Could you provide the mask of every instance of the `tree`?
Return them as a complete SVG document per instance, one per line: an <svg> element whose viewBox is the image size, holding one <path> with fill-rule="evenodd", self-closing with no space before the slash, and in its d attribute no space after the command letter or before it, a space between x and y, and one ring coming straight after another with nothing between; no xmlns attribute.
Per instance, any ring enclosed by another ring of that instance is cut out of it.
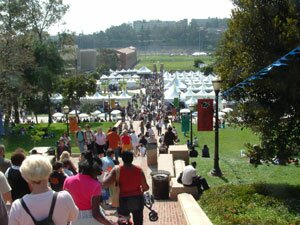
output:
<svg viewBox="0 0 300 225"><path fill-rule="evenodd" d="M28 21L29 25L31 28L38 36L39 41L43 42L45 35L45 31L51 27L54 24L60 21L66 12L68 10L69 6L64 4L61 0L30 0L26 1L27 10L25 14Z"/></svg>
<svg viewBox="0 0 300 225"><path fill-rule="evenodd" d="M98 57L97 61L99 62L100 66L100 67L105 65L109 68L113 70L115 70L119 67L120 61L120 60L118 56L116 51L111 49L100 49L100 54L96 57Z"/></svg>
<svg viewBox="0 0 300 225"><path fill-rule="evenodd" d="M72 76L65 78L60 86L60 89L65 101L64 103L70 106L74 109L77 110L77 106L79 105L80 98L85 96L88 95L94 94L96 91L96 81L91 75L85 74L79 74L81 75Z"/></svg>
<svg viewBox="0 0 300 225"><path fill-rule="evenodd" d="M228 24L228 29L225 33L217 52L217 61L215 70L221 77L223 81L224 89L231 87L242 81L247 77L254 74L294 48L300 43L300 2L296 0L255 0L251 1L245 0L232 0L235 6ZM289 68L279 70L275 70L265 79L253 81L252 85L242 90L238 90L229 97L238 102L237 110L238 108L239 123L244 126L250 128L261 135L261 144L266 156L271 158L275 155L282 158L282 162L290 155L299 148L300 142L300 107L297 99L300 98L299 88L300 82L299 75L300 69L298 60L292 61Z"/></svg>

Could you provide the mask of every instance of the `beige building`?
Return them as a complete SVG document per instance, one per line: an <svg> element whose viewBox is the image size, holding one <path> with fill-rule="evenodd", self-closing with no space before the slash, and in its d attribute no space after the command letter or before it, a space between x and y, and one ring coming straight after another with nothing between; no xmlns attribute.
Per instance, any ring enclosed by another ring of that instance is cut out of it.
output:
<svg viewBox="0 0 300 225"><path fill-rule="evenodd" d="M131 68L135 66L137 62L137 55L136 48L134 47L129 47L125 48L119 49L116 50L118 55L119 55L120 61L120 69L127 69Z"/></svg>

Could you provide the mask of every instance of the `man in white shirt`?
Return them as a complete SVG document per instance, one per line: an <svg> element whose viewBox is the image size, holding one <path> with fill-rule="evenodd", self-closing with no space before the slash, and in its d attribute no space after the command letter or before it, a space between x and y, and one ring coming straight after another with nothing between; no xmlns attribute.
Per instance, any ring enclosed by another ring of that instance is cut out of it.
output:
<svg viewBox="0 0 300 225"><path fill-rule="evenodd" d="M96 149L96 153L102 157L106 152L106 143L107 139L106 138L106 134L102 132L102 128L98 128L97 131L98 132L94 134Z"/></svg>
<svg viewBox="0 0 300 225"><path fill-rule="evenodd" d="M196 162L193 161L192 163L184 168L182 175L182 184L185 186L197 186L199 197L202 193L202 192L208 189L209 189L209 187L205 178L204 178L199 175L197 175L196 166L197 166Z"/></svg>

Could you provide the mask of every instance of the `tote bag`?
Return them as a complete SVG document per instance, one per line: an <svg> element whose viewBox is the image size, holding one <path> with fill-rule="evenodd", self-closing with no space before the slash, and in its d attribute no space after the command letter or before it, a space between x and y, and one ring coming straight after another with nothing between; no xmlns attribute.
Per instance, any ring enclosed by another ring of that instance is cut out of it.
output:
<svg viewBox="0 0 300 225"><path fill-rule="evenodd" d="M119 181L120 171L120 167L118 166L116 166L116 179L115 183L112 188L112 198L111 196L112 206L115 207L119 207L119 196L120 192Z"/></svg>

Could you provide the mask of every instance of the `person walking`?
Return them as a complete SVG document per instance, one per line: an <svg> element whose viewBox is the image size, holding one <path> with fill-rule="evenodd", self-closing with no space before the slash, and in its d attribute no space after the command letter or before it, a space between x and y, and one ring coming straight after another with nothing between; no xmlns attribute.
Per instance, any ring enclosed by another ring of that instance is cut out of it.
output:
<svg viewBox="0 0 300 225"><path fill-rule="evenodd" d="M52 170L52 166L48 158L38 154L27 156L20 168L20 172L30 187L31 193L25 195L22 199L14 201L11 207L9 218L9 225L33 225L34 223L33 219L39 221L46 219L48 217L52 200L56 197L52 218L55 225L65 225L70 223L70 221L76 221L78 214L78 210L70 194L65 191L57 192L57 195L48 185L49 176ZM25 205L28 209L28 211L25 210Z"/></svg>
<svg viewBox="0 0 300 225"><path fill-rule="evenodd" d="M108 148L112 149L113 150L114 150L115 155L115 159L116 163L118 163L119 151L120 141L120 137L117 132L117 128L115 127L113 127L111 131L107 134Z"/></svg>
<svg viewBox="0 0 300 225"><path fill-rule="evenodd" d="M149 190L149 186L147 183L145 175L141 168L132 164L133 158L133 153L129 151L125 151L122 155L122 159L124 164L122 166L114 167L112 171L103 179L103 186L108 187L112 185L116 182L116 178L117 170L119 170L119 181L118 181L120 189L119 202L119 206L117 209L118 214L127 217L132 213L133 217L133 221L135 225L143 225L143 216L144 202L143 193Z"/></svg>
<svg viewBox="0 0 300 225"><path fill-rule="evenodd" d="M98 156L103 157L105 155L107 146L106 145L107 138L105 133L101 130L103 129L99 127L97 130L97 133L94 134L95 140L95 142L96 152Z"/></svg>
<svg viewBox="0 0 300 225"><path fill-rule="evenodd" d="M75 139L76 143L79 148L81 154L84 150L85 140L84 136L84 132L82 131L80 126L78 126L78 129L75 134Z"/></svg>
<svg viewBox="0 0 300 225"><path fill-rule="evenodd" d="M98 224L106 225L110 225L114 224L113 222L108 220L100 211L99 207L102 201L101 195L102 191L101 183L96 178L101 175L102 171L102 161L97 157L93 156L92 152L87 152L84 157L79 163L79 171L80 171L77 175L69 177L64 181L63 189L68 191L70 193L79 209L79 213L78 220L71 225L100 225Z"/></svg>

